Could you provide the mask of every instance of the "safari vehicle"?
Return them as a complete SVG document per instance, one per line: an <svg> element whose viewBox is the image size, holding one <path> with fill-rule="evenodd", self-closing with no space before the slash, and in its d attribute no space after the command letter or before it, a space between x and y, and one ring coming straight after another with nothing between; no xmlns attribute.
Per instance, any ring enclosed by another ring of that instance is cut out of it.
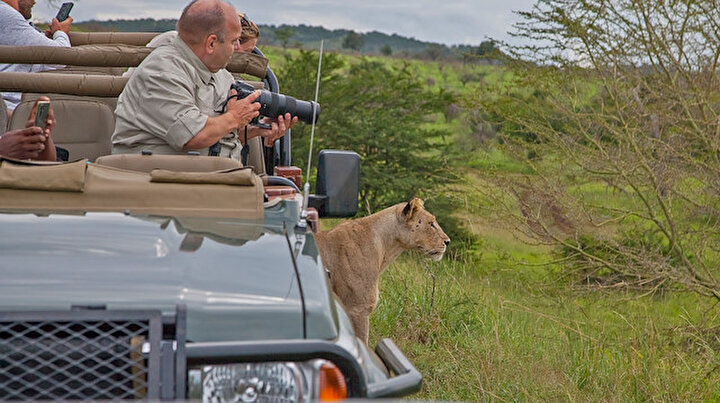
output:
<svg viewBox="0 0 720 403"><path fill-rule="evenodd" d="M281 402L403 396L419 390L421 375L389 338L381 340L374 352L356 338L345 312L332 293L312 232L312 214L306 210L297 169L282 167L290 165L290 134L266 150L260 142L253 144L248 168L233 160L208 156L108 155L114 120L112 109L126 79L120 76L123 67L134 67L151 51L143 46L152 34L72 34L73 49L0 47L0 62L71 64L63 71L36 74L0 73L0 89L25 93L9 124L12 129L23 123L38 93L50 96L58 123L52 135L56 144L70 151L70 163L34 163L0 158L0 400L81 399L199 399L206 401ZM322 216L349 216L356 212L360 157L350 152L323 151L318 164L317 194L306 197ZM229 67L233 72L254 74L268 90L278 92L278 83L261 54L236 55Z"/></svg>

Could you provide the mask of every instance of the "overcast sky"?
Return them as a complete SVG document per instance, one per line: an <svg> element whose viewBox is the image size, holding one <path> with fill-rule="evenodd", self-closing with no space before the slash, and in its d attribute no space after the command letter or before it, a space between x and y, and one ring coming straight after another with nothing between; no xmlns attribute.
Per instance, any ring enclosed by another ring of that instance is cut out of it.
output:
<svg viewBox="0 0 720 403"><path fill-rule="evenodd" d="M256 23L278 25L282 24L322 26L329 29L349 29L361 32L376 31L410 37L425 41L449 44L478 44L488 38L503 40L509 39L507 32L518 19L513 10L530 10L536 0L294 0L230 0L239 11L245 11ZM71 14L76 21L99 19L178 18L187 0L75 0L75 7ZM57 7L48 5L48 0L38 0L33 12L36 18L47 19L55 14Z"/></svg>

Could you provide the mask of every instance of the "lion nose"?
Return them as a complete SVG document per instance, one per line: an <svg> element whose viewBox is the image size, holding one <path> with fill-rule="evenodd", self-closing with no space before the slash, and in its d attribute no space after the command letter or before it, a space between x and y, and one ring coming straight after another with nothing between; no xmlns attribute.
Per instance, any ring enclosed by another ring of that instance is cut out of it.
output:
<svg viewBox="0 0 720 403"><path fill-rule="evenodd" d="M447 240L445 240L444 243L446 246L449 245L450 241L449 239Z"/></svg>

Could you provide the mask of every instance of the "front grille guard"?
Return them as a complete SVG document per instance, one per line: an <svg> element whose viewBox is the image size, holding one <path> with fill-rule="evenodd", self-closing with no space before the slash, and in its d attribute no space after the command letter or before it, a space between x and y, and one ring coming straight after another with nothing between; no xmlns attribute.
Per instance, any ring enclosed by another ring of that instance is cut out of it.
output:
<svg viewBox="0 0 720 403"><path fill-rule="evenodd" d="M178 306L174 315L163 316L159 310L129 310L75 309L68 311L50 311L0 312L0 400L82 400L153 399L183 398L185 393L186 370L185 357L185 306Z"/></svg>

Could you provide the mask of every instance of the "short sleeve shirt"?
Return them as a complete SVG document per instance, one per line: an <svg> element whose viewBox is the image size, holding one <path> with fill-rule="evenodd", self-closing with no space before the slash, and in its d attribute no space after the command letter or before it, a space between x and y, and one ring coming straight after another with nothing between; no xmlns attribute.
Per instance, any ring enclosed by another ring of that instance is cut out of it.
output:
<svg viewBox="0 0 720 403"><path fill-rule="evenodd" d="M185 154L184 145L198 133L206 124L208 117L220 115L223 103L228 97L233 78L230 73L224 69L212 74L207 68L178 35L170 44L156 48L140 65L131 76L119 98L116 110L116 121L115 130L112 137L113 153L140 153L145 150L151 151L156 154ZM233 131L220 140L222 156L239 159L241 145L236 131ZM197 150L202 155L208 155L208 149Z"/></svg>

